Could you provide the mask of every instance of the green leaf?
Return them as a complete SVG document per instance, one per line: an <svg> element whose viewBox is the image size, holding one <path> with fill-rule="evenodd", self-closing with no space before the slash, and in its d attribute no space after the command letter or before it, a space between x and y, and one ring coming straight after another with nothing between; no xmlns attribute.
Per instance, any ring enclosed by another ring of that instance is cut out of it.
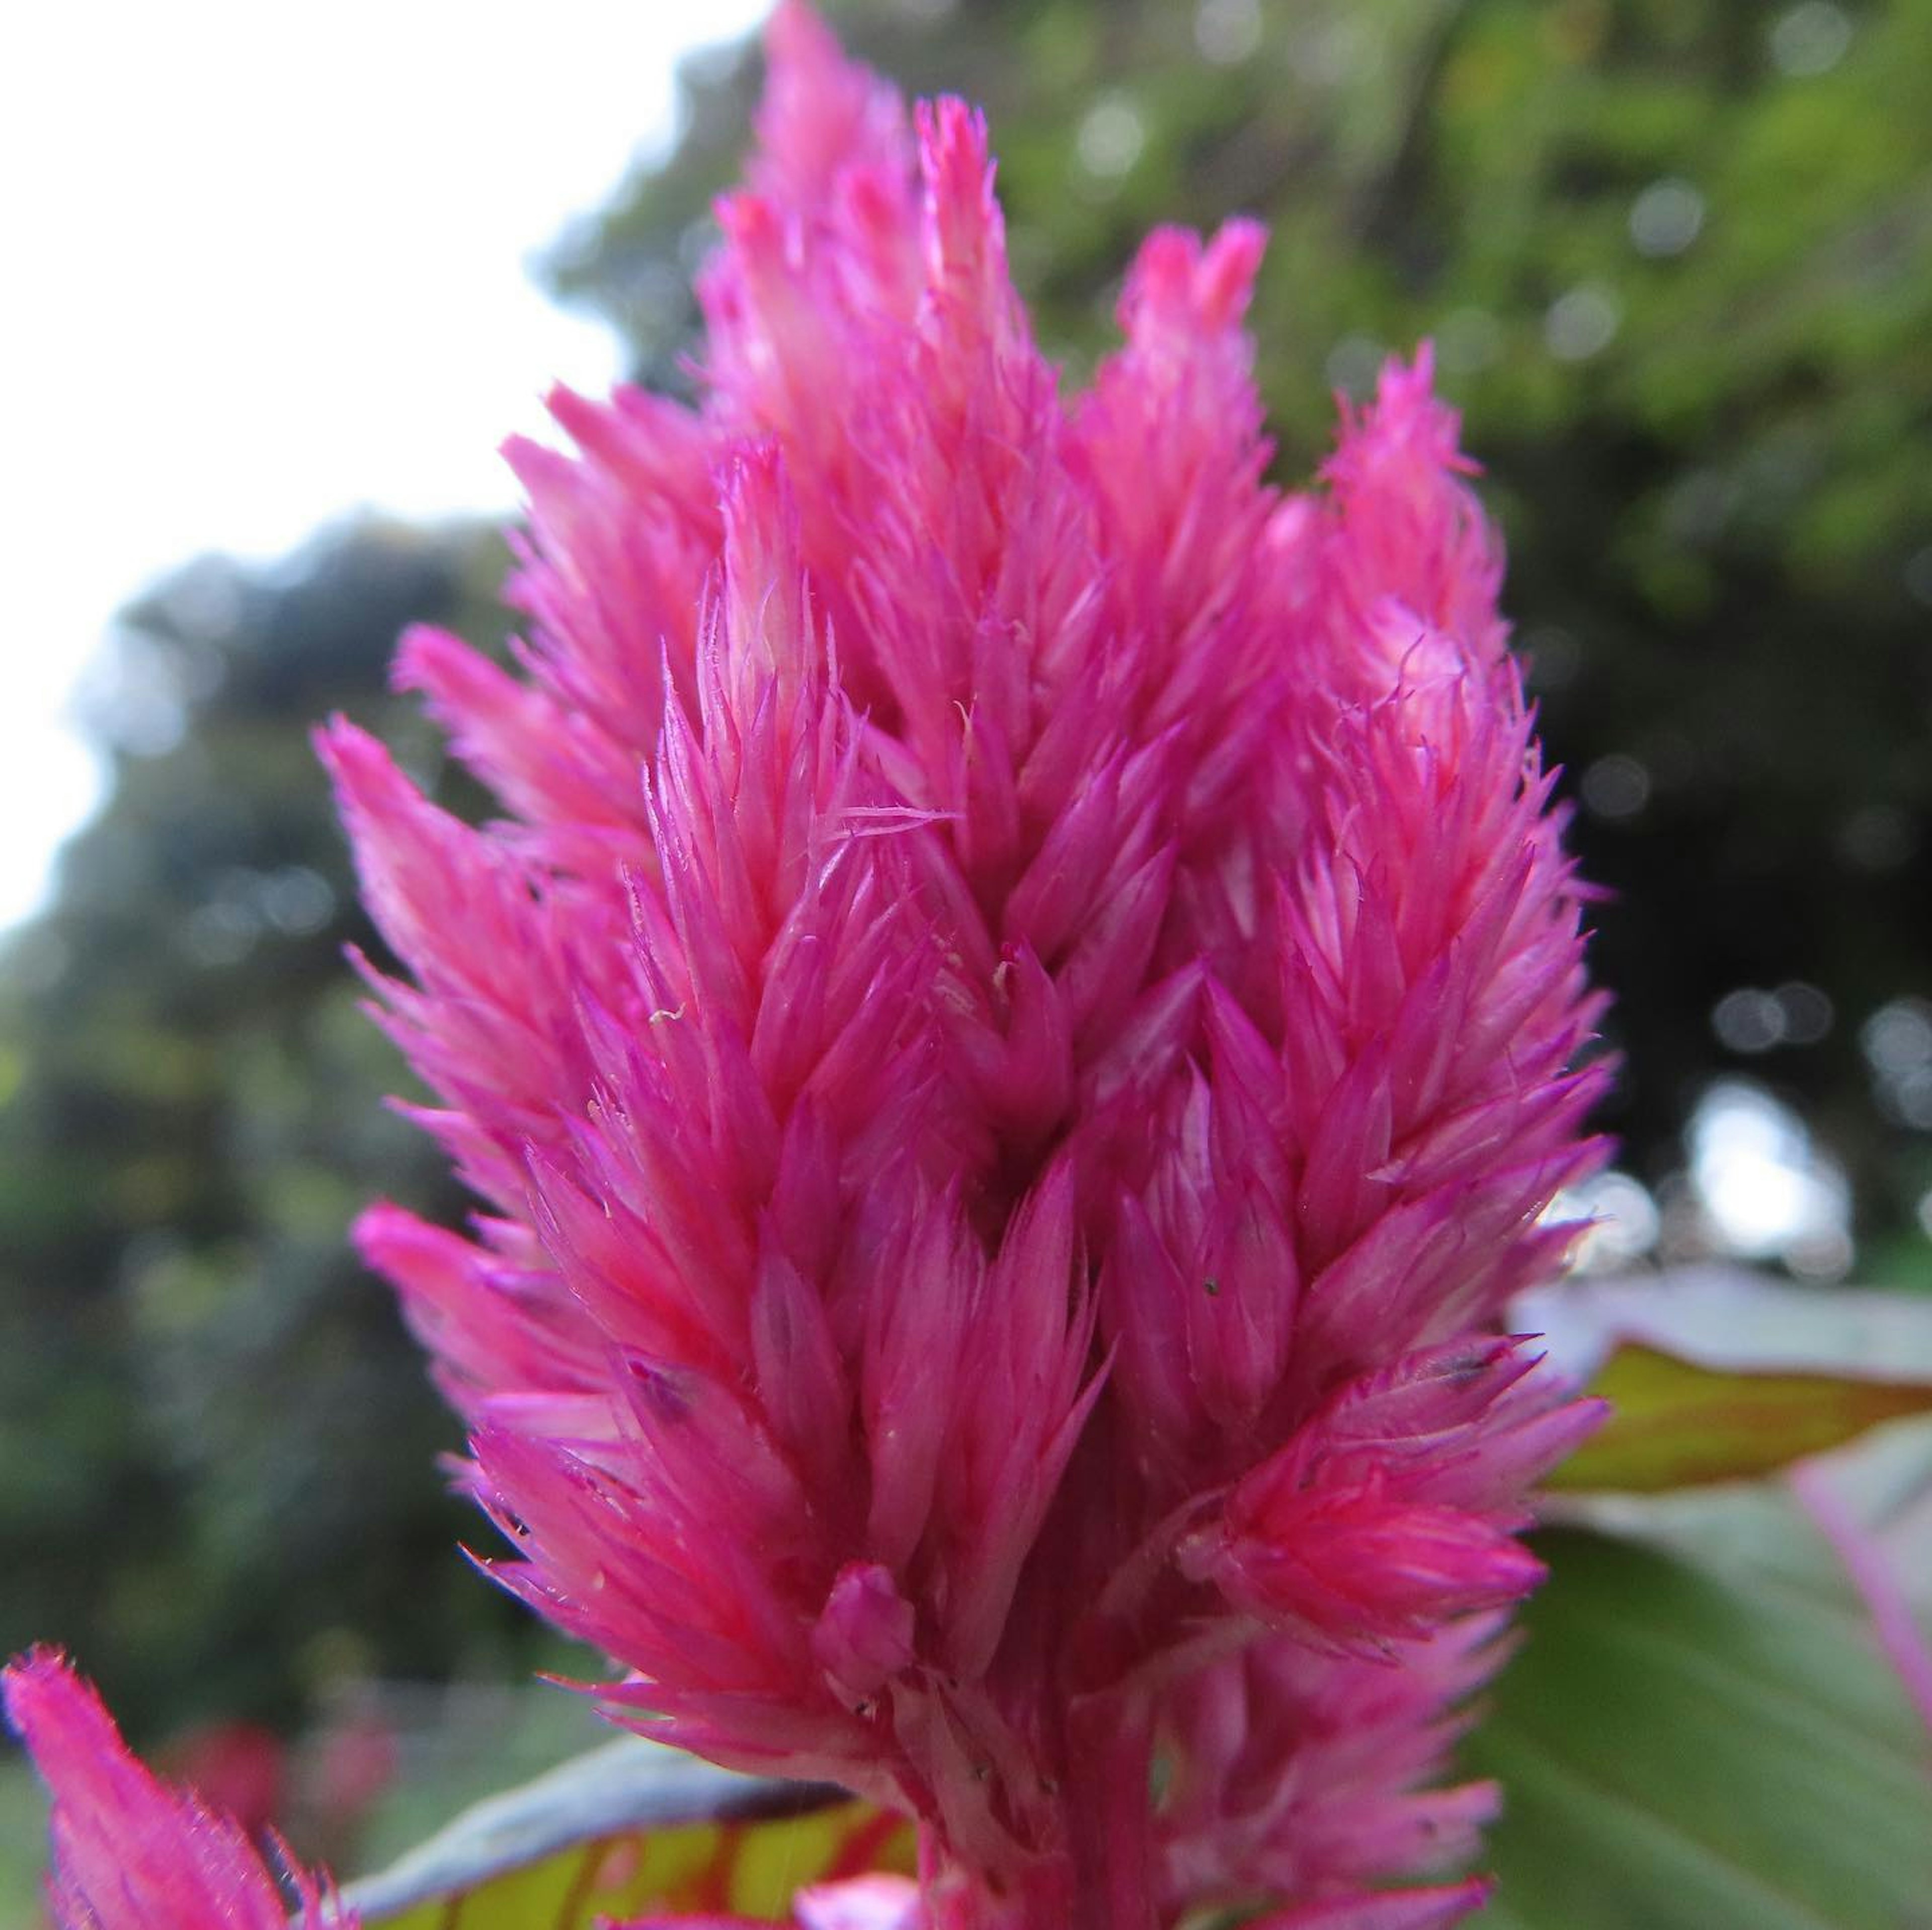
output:
<svg viewBox="0 0 1932 1930"><path fill-rule="evenodd" d="M650 1743L626 1738L580 1758L520 1788L476 1806L383 1874L352 1887L346 1896L375 1930L586 1930L603 1917L627 1917L651 1908L726 1911L789 1923L793 1892L812 1881L874 1869L910 1869L913 1844L909 1826L829 1786L780 1783L738 1776Z"/></svg>
<svg viewBox="0 0 1932 1930"><path fill-rule="evenodd" d="M1932 1891L1932 1746L1870 1639L1860 1607L1823 1548L1794 1517L1760 1496L1724 1532L1706 1535L1689 1514L1666 1526L1702 1556L1576 1530L1552 1530L1538 1539L1552 1578L1525 1618L1526 1644L1498 1685L1491 1710L1466 1747L1466 1767L1503 1783L1507 1808L1490 1847L1499 1893L1481 1921L1497 1930L1895 1930L1926 1922Z"/></svg>
<svg viewBox="0 0 1932 1930"><path fill-rule="evenodd" d="M1652 1281L1579 1282L1529 1298L1516 1309L1522 1322L1545 1331L1556 1362L1613 1404L1610 1420L1550 1478L1552 1489L1648 1492L1760 1475L1852 1440L1884 1422L1932 1412L1932 1300L1922 1296L1784 1287L1736 1270L1698 1269Z"/></svg>
<svg viewBox="0 0 1932 1930"><path fill-rule="evenodd" d="M1619 1347L1592 1381L1590 1390L1613 1404L1610 1422L1550 1475L1546 1485L1556 1490L1605 1489L1644 1492L1756 1476L1843 1444L1883 1422L1932 1411L1932 1385L1823 1374L1778 1374L1711 1369L1638 1344Z"/></svg>

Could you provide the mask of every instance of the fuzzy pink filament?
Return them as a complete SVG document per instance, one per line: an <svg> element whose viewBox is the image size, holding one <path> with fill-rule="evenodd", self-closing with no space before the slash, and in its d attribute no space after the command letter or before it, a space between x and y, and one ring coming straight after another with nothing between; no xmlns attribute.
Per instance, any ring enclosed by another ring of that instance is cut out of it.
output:
<svg viewBox="0 0 1932 1930"><path fill-rule="evenodd" d="M46 1892L56 1922L65 1930L291 1930L283 1888L238 1824L204 1805L192 1792L162 1783L132 1756L95 1692L56 1653L43 1648L17 1659L0 1673L8 1716L55 1795L51 1827L54 1863ZM296 1930L355 1930L356 1916L334 1907L326 1882L288 1865L299 1911Z"/></svg>
<svg viewBox="0 0 1932 1930"><path fill-rule="evenodd" d="M905 111L797 4L776 13L758 151L704 281L705 397L694 411L640 393L554 404L579 454L513 446L531 517L511 595L529 620L514 675L442 634L409 637L398 664L507 814L476 830L428 804L374 740L343 722L322 737L373 913L410 977L372 976L382 1019L438 1101L418 1112L483 1204L467 1236L379 1206L359 1229L472 1430L471 1485L517 1545L505 1583L630 1671L602 1700L629 1725L734 1766L843 1781L919 1818L931 1926L1140 1930L1218 1902L1269 1902L1278 1930L1421 1930L1474 1907L1480 1884L1383 1888L1467 1856L1492 1792L1431 1789L1511 1604L1540 1572L1517 1541L1528 1488L1592 1424L1498 1329L1510 1295L1553 1272L1569 1236L1544 1209L1594 1161L1578 898L1496 604L1502 563L1427 363L1390 366L1310 493L1274 490L1242 323L1262 247L1252 225L1150 238L1121 298L1123 343L1084 397L1064 399L1010 285L983 124L956 100Z"/></svg>

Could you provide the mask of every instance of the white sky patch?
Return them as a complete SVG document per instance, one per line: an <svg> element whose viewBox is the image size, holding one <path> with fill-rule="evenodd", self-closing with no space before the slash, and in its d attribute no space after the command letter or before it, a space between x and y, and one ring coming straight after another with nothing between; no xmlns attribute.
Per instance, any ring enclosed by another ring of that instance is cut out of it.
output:
<svg viewBox="0 0 1932 1930"><path fill-rule="evenodd" d="M617 373L617 349L602 327L557 311L530 283L526 265L671 136L676 58L755 25L766 0L715 0L688 10L652 0L554 0L541 9L494 0L346 0L319 9L230 0L90 4L23 8L0 35L8 100L0 118L0 226L9 292L0 328L0 391L6 438L0 493L10 627L0 677L0 927L28 915L44 899L54 850L99 800L101 774L67 722L69 692L118 607L155 576L204 552L278 556L324 523L364 506L419 519L508 508L514 492L495 451L505 435L541 428L540 397L555 379L597 391Z"/></svg>

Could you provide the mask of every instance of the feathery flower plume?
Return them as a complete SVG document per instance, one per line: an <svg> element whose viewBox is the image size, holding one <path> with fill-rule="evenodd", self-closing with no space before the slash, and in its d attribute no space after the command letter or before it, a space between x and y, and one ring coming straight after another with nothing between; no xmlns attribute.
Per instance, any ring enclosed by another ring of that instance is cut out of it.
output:
<svg viewBox="0 0 1932 1930"><path fill-rule="evenodd" d="M1570 1234L1544 1211L1600 1156L1581 1126L1603 1074L1575 1067L1592 1027L1574 881L1496 603L1502 562L1427 361L1390 366L1310 493L1275 490L1242 322L1262 250L1252 225L1150 238L1125 285L1121 345L1084 397L1064 399L1010 283L984 124L960 102L904 106L790 0L774 14L758 151L704 280L704 400L555 398L577 456L512 445L531 510L509 595L528 620L514 674L435 632L406 638L398 664L506 813L474 829L429 804L369 736L340 721L322 736L372 911L408 977L368 966L380 1017L437 1099L418 1112L482 1203L466 1235L379 1206L359 1226L472 1434L468 1483L516 1547L504 1584L628 1670L601 1698L620 1721L732 1766L839 1780L919 1818L926 1930L1136 1930L1220 1902L1265 1904L1279 1930L1423 1930L1475 1907L1480 1883L1387 1890L1468 1853L1493 1793L1430 1788L1538 1565L1517 1542L1528 1488L1592 1423L1500 1326L1510 1296L1557 1268Z"/></svg>
<svg viewBox="0 0 1932 1930"><path fill-rule="evenodd" d="M55 1651L40 1648L10 1663L0 1674L8 1716L55 1797L50 1826L55 1863L46 1892L56 1923L66 1930L290 1930L284 1891L238 1823L206 1807L193 1793L162 1783L132 1755L94 1691ZM327 1882L284 1860L299 1908L297 1930L353 1930L358 1919L336 1905Z"/></svg>

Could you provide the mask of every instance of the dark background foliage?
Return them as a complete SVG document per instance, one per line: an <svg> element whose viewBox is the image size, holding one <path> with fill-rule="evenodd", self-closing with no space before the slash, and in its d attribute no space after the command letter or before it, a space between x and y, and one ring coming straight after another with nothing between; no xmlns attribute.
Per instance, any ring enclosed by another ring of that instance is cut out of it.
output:
<svg viewBox="0 0 1932 1930"><path fill-rule="evenodd" d="M1913 1284L1932 1271L1917 1215L1932 1173L1932 0L1845 6L1812 0L853 0L830 10L854 47L916 89L962 91L988 109L1021 285L1076 382L1107 341L1122 263L1148 225L1258 212L1274 236L1254 316L1284 478L1305 476L1330 439L1334 390L1363 394L1382 354L1430 336L1511 546L1509 594L1588 875L1606 888L1596 950L1626 1071L1607 1116L1628 1169L1669 1197L1690 1109L1715 1077L1745 1071L1796 1108L1852 1176L1859 1278ZM344 1245L355 1206L380 1190L452 1217L462 1210L428 1148L379 1107L400 1070L356 1010L340 947L369 943L305 734L338 706L385 732L460 804L429 735L383 682L395 632L422 617L493 638L501 546L491 532L356 526L269 571L199 561L126 612L95 718L117 777L104 813L68 850L52 908L7 941L0 968L0 1649L56 1633L76 1646L139 1734L217 1710L291 1723L332 1674L425 1676L526 1659L528 1632L451 1554L471 1518L440 1494L432 1459L454 1440L388 1305ZM559 296L608 317L646 382L688 388L690 274L707 243L709 200L735 174L758 62L749 50L693 69L678 150L557 247L550 269ZM1888 1013L1894 1051L1874 1052L1871 1020Z"/></svg>

